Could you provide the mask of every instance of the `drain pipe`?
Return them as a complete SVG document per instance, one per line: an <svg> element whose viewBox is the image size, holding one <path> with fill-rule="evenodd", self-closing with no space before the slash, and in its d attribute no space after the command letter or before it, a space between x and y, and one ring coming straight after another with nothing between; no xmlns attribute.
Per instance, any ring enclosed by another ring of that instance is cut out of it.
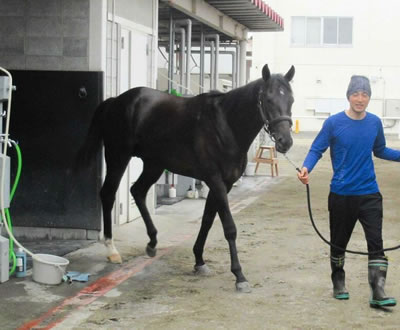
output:
<svg viewBox="0 0 400 330"><path fill-rule="evenodd" d="M174 54L174 41L175 37L174 28L174 23L172 13L170 13L169 30L169 47L168 68L168 93L170 93L173 88L173 76L174 58L173 60Z"/></svg>
<svg viewBox="0 0 400 330"><path fill-rule="evenodd" d="M239 65L240 47L239 43L237 43L235 49L236 47L236 52L237 56L236 57L236 78L236 87L240 87L239 82L240 76L239 78L240 69Z"/></svg>
<svg viewBox="0 0 400 330"><path fill-rule="evenodd" d="M236 88L237 86L237 56L236 51L219 50L219 54L224 54L233 56L232 57L232 88ZM200 54L200 57L203 51L203 57L204 55L205 54L212 54L212 51L204 51L204 49L202 50L192 50L192 53L195 54Z"/></svg>
<svg viewBox="0 0 400 330"><path fill-rule="evenodd" d="M190 66L192 46L191 47L192 33L192 20L190 19L181 19L175 21L176 26L179 25L186 25L187 27L187 40L186 45L187 49L186 54L186 80L185 85L187 89L186 92L188 95L190 88Z"/></svg>
<svg viewBox="0 0 400 330"><path fill-rule="evenodd" d="M215 48L214 41L211 41L210 44L210 90L214 90L215 88L214 81L214 77L215 59Z"/></svg>
<svg viewBox="0 0 400 330"><path fill-rule="evenodd" d="M234 89L237 87L236 72L236 52L234 51L220 51L220 53L225 54L230 54L232 57L232 89Z"/></svg>
<svg viewBox="0 0 400 330"><path fill-rule="evenodd" d="M240 76L240 80L239 82L240 86L244 86L246 83L246 56L247 40L241 40L240 43L240 49L239 64Z"/></svg>
<svg viewBox="0 0 400 330"><path fill-rule="evenodd" d="M200 41L200 72L199 83L200 87L199 92L202 93L204 92L204 83L205 59L204 39L204 36L203 25L201 26Z"/></svg>
<svg viewBox="0 0 400 330"><path fill-rule="evenodd" d="M114 96L117 95L113 93L113 78L114 74L113 69L113 64L114 44L114 37L115 17L115 0L112 0L112 12L111 31L111 41L110 45L111 59L110 73L111 77L111 85L110 96ZM116 77L115 86L115 90L117 90L117 81L118 79Z"/></svg>
<svg viewBox="0 0 400 330"><path fill-rule="evenodd" d="M174 31L176 33L180 33L181 35L180 50L179 61L180 81L180 93L183 94L184 92L185 87L187 88L187 84L186 86L184 86L184 81L185 71L184 66L185 68L185 36L185 29L183 28L175 28ZM187 71L186 74L187 76Z"/></svg>
<svg viewBox="0 0 400 330"><path fill-rule="evenodd" d="M238 86L238 66L239 48L237 43L221 43L219 47L225 49L225 51L220 51L220 54L231 54L232 56L232 88L237 88ZM226 48L234 49L231 51L226 51Z"/></svg>
<svg viewBox="0 0 400 330"><path fill-rule="evenodd" d="M218 89L219 71L219 62L218 64L219 56L220 38L219 34L209 34L211 35L206 35L206 39L214 39L215 41L215 62L214 67L215 67L213 79L214 81L214 89Z"/></svg>
<svg viewBox="0 0 400 330"><path fill-rule="evenodd" d="M232 84L233 88L237 88L237 54L235 51L232 51Z"/></svg>

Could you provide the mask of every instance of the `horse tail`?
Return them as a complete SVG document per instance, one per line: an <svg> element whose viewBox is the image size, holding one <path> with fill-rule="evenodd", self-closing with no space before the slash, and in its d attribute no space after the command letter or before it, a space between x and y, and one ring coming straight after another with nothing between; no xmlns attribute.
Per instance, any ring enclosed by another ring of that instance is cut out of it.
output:
<svg viewBox="0 0 400 330"><path fill-rule="evenodd" d="M105 111L114 98L109 98L98 105L96 109L89 128L87 136L83 144L77 154L75 165L75 169L84 168L88 167L98 154L103 144L103 133L104 117Z"/></svg>

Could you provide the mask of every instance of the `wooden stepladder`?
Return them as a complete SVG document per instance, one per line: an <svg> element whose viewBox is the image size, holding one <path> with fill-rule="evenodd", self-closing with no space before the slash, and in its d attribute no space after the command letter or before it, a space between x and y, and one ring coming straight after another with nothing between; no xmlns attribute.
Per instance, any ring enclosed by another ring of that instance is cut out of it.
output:
<svg viewBox="0 0 400 330"><path fill-rule="evenodd" d="M276 176L278 176L278 160L275 147L273 146L265 146L263 145L258 148L256 155L254 159L254 162L256 162L255 173L257 173L258 168L261 162L262 163L270 164L271 168L271 176L274 177L274 169L275 167ZM264 150L265 151L269 151L268 155L263 157Z"/></svg>

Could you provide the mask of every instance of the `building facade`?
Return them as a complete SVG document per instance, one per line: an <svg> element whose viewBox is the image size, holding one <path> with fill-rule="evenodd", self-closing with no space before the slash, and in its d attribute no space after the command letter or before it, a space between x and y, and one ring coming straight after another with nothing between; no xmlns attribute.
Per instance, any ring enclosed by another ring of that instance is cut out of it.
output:
<svg viewBox="0 0 400 330"><path fill-rule="evenodd" d="M273 71L285 72L293 64L296 70L293 86L295 101L293 108L293 117L298 120L300 131L316 131L320 129L325 117L343 110L348 106L345 94L351 75L358 74L367 76L371 80L372 96L368 110L382 118L386 133L399 134L400 102L400 36L396 32L400 27L400 23L397 17L397 9L400 9L400 5L396 0L381 1L377 0L331 1L306 0L299 2L287 0L271 1L270 4L276 8L285 20L285 30L280 34L253 33L253 61L251 78L256 79L263 64L268 63L273 67Z"/></svg>

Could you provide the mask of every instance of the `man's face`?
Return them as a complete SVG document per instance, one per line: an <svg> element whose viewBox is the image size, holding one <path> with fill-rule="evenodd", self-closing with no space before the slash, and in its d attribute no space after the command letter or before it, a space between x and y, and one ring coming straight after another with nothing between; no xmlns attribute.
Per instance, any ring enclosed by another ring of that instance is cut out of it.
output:
<svg viewBox="0 0 400 330"><path fill-rule="evenodd" d="M370 98L367 93L359 91L361 92L352 93L349 97L350 108L354 111L358 113L361 113L365 111L369 103L370 99Z"/></svg>

